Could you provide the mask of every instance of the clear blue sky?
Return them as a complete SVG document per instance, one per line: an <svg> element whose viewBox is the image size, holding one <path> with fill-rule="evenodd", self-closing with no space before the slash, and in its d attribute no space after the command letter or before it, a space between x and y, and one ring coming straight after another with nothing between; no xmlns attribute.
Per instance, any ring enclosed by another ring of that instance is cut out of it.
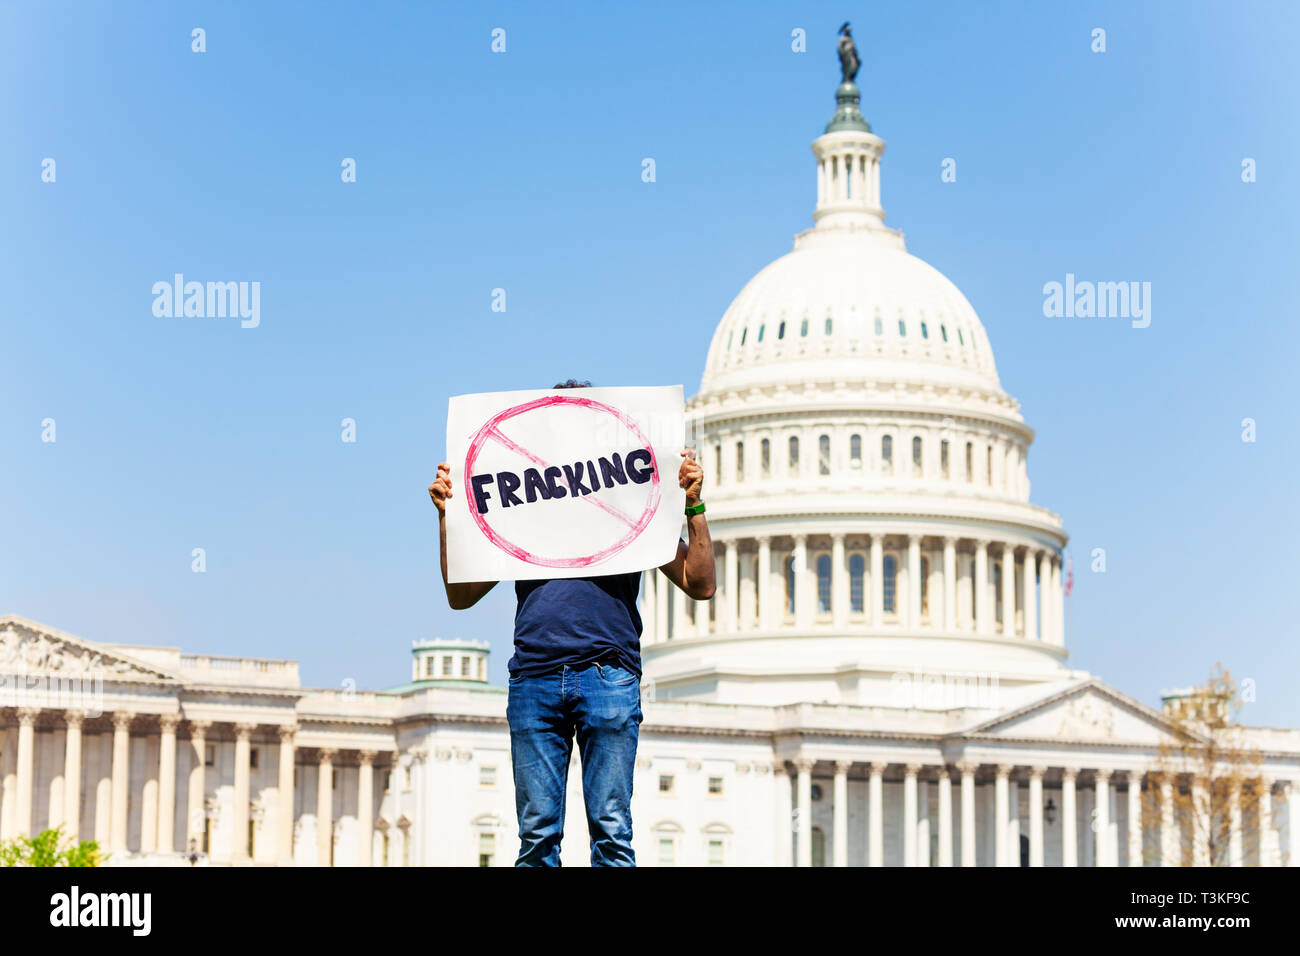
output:
<svg viewBox="0 0 1300 956"><path fill-rule="evenodd" d="M1034 500L1063 515L1077 569L1069 615L1073 662L1152 705L1162 688L1203 681L1217 659L1258 684L1250 722L1300 726L1300 650L1296 622L1296 307L1299 6L1290 3L714 4L6 3L0 10L0 355L0 609L99 640L171 644L202 652L299 658L309 685L389 687L408 678L410 640L438 635L491 638L496 682L509 654L510 589L468 614L447 611L438 578L435 515L424 490L441 455L449 394L545 385L572 374L606 384L698 384L711 332L733 295L808 224L816 186L809 146L834 109L836 27L851 18L862 56L863 111L888 145L881 181L890 223L967 294L989 330L1003 383L1039 434L1029 457ZM1043 318L1042 285L1065 276L1152 282L1152 324ZM155 318L151 286L178 271L195 280L261 281L261 324ZM1091 548L1106 548L1108 572L1089 573ZM958 182L940 183L942 158L957 159ZM1241 183L1242 158L1257 159L1258 183ZM1092 28L1107 29L1107 53L1089 51ZM507 53L490 52L492 28L507 29ZM342 158L356 158L358 182L340 182ZM790 52L793 28L808 31L808 53ZM192 548L206 548L207 573L190 572ZM342 418L357 420L357 443L340 442ZM191 28L205 28L207 53L191 53ZM642 158L657 160L657 183L641 182ZM1258 442L1240 441L1244 417L1258 421ZM507 313L489 311L496 287L507 289ZM43 158L56 159L57 182L41 183ZM56 419L57 443L41 443L44 418Z"/></svg>

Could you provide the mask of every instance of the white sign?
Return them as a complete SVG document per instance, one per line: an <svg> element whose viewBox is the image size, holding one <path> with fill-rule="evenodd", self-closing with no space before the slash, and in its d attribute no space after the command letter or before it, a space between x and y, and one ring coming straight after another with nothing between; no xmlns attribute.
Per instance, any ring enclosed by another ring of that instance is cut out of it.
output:
<svg viewBox="0 0 1300 956"><path fill-rule="evenodd" d="M454 497L446 504L448 579L451 583L584 577L647 570L666 564L676 555L686 498L677 478L685 436L683 388L679 386L643 388L589 388L487 393L452 397L449 403L447 445Z"/></svg>

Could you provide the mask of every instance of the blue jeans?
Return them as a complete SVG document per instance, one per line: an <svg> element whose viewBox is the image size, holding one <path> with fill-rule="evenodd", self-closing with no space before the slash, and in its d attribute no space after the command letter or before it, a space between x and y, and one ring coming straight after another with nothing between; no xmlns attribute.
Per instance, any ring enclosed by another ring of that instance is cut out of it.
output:
<svg viewBox="0 0 1300 956"><path fill-rule="evenodd" d="M630 805L641 711L639 678L632 672L609 663L597 663L576 670L565 665L554 674L509 679L507 718L510 730L516 804L521 844L516 866L559 866L564 823L567 778L575 733L581 758L583 790L593 866L635 866Z"/></svg>

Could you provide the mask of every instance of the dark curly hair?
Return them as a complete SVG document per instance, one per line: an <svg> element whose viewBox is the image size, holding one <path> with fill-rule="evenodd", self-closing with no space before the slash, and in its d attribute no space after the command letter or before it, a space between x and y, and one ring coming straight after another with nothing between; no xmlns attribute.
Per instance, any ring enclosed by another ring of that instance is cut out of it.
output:
<svg viewBox="0 0 1300 956"><path fill-rule="evenodd" d="M566 389L591 387L591 382L589 381L570 378L563 382L557 384L552 387L556 389Z"/></svg>

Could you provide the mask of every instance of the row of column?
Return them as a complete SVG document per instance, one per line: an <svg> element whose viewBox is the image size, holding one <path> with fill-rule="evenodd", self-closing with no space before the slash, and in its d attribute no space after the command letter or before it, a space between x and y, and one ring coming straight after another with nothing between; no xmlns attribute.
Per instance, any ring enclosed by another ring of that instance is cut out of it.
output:
<svg viewBox="0 0 1300 956"><path fill-rule="evenodd" d="M142 797L141 853L174 853L176 786L177 728L183 718L177 714L158 715L160 744L156 783L147 780ZM6 771L0 791L0 839L32 836L36 723L42 712L40 708L21 708L17 710L16 758L12 774ZM98 835L110 853L126 853L129 798L130 727L136 715L126 712L113 712L111 775L96 797L109 805L107 834ZM66 836L80 840L82 734L86 713L79 710L43 711L62 717L66 730L62 804L51 812L50 827L62 825ZM232 818L232 863L249 862L249 839L251 738L260 725L236 722ZM277 725L279 737L277 857L282 864L293 860L294 786L296 725ZM192 848L201 846L206 816L206 746L212 721L191 720L189 742L194 754L189 778L186 832ZM317 865L330 865L332 852L333 765L338 749L318 748L317 821ZM358 819L360 824L358 866L370 865L373 827L373 768L376 750L359 750Z"/></svg>
<svg viewBox="0 0 1300 956"><path fill-rule="evenodd" d="M942 587L930 589L928 626L923 616L921 594L923 535L887 536L906 540L894 577L894 612L885 614L885 535L873 534L869 536L868 559L864 568L862 618L873 628L895 621L908 629L930 628L1029 639L1064 647L1064 603L1061 588L1061 563L1059 553L984 539L942 538L942 567L936 576ZM772 536L749 539L725 539L720 542L722 566L718 590L710 602L695 602L693 608L680 592L673 593L669 611L670 584L652 573L644 576L643 608L644 632L651 641L709 634L775 629L786 621L784 606L775 606ZM830 537L830 617L820 621L842 630L854 616L850 609L850 581L845 532L826 535L799 534L786 537L794 564L794 626L805 629L819 622L815 609L818 576L809 555L809 538ZM1000 560L1002 620L997 622L991 567ZM756 581L747 561L742 589L741 553L745 541L754 541L743 553L757 558ZM970 608L960 607L958 581L969 582ZM960 540L971 540L971 550L957 551ZM784 573L778 577L784 598Z"/></svg>
<svg viewBox="0 0 1300 956"><path fill-rule="evenodd" d="M1119 866L1118 828L1110 820L1111 788L1127 782L1127 865L1144 866L1144 840L1141 796L1145 771L1091 770L1094 794L1093 817L1083 825L1090 827L1096 840L1096 866ZM956 763L960 781L960 847L954 848L953 781L947 766L937 767L938 866L976 866L976 762ZM1020 866L1020 791L1013 764L999 764L994 771L993 856L995 866ZM783 760L774 769L793 776L795 795L794 808L785 807L779 839L788 840L783 820L796 820L795 866L812 866L811 792L814 758L796 758L788 768ZM920 778L926 764L904 764L902 814L903 866L930 866L928 845L919 846ZM1174 782L1166 775L1154 775L1147 784L1158 789L1158 859L1161 866L1179 866L1182 862L1182 840L1173 797ZM867 866L884 866L884 762L868 763L867 826ZM1078 768L1061 767L1061 860L1064 867L1079 866ZM832 841L832 865L848 866L848 774L855 761L837 760L834 765ZM1043 783L1048 767L1037 765L1028 767L1029 867L1044 866L1044 816ZM1273 781L1262 779L1256 812L1261 866L1281 865L1273 819ZM1290 866L1300 866L1300 787L1289 781L1279 781L1280 794L1289 801ZM1241 866L1244 858L1240 793L1230 793L1228 866ZM1210 865L1208 834L1193 839L1192 864L1200 866ZM789 786L781 794L788 805Z"/></svg>

